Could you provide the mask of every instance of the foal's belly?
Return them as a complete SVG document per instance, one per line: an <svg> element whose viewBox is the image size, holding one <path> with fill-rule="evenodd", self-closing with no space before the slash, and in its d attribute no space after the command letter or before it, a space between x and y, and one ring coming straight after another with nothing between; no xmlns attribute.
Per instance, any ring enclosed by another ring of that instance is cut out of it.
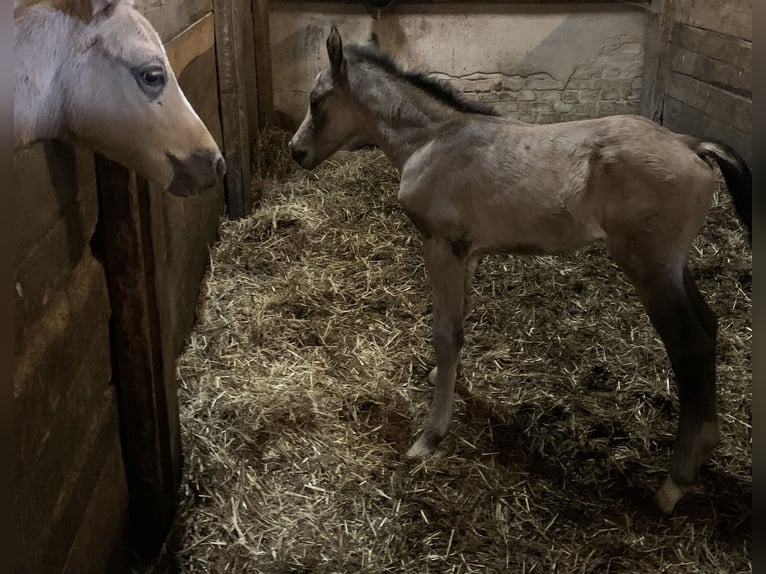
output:
<svg viewBox="0 0 766 574"><path fill-rule="evenodd" d="M574 250L606 237L604 230L589 214L573 213L563 208L538 212L528 209L487 210L483 213L477 213L473 245L473 250L479 252L509 253L524 255L546 255L563 253Z"/></svg>

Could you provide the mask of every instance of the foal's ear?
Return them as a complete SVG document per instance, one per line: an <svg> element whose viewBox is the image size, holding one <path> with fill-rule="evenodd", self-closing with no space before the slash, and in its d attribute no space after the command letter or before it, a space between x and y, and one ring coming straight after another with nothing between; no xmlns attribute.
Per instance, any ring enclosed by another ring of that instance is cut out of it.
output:
<svg viewBox="0 0 766 574"><path fill-rule="evenodd" d="M332 71L333 78L340 78L342 75L343 53L341 37L336 27L333 26L327 40L327 49Z"/></svg>

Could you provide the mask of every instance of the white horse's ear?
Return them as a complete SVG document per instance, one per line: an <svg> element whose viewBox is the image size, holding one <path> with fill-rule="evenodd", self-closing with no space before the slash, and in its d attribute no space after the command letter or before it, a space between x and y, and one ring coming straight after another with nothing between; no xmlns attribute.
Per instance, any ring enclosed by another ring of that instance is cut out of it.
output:
<svg viewBox="0 0 766 574"><path fill-rule="evenodd" d="M339 79L342 75L343 54L341 37L336 27L332 26L331 32L327 39L327 49L333 77Z"/></svg>

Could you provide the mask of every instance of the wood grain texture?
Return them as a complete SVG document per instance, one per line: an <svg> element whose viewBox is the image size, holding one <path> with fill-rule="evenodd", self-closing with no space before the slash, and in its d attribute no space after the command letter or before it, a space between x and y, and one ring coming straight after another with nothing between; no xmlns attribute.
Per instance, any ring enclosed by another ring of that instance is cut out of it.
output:
<svg viewBox="0 0 766 574"><path fill-rule="evenodd" d="M211 11L179 34L165 43L165 49L170 63L176 76L180 76L189 64L195 59L214 47L215 41L214 15Z"/></svg>
<svg viewBox="0 0 766 574"><path fill-rule="evenodd" d="M38 144L16 151L14 158L15 216L13 220L14 254L14 333L18 343L26 338L26 329L38 319L50 297L64 285L87 249L96 225L98 208L93 155L87 150L52 142L45 144Z"/></svg>
<svg viewBox="0 0 766 574"><path fill-rule="evenodd" d="M665 103L666 113L665 126L672 130L702 138L709 138L724 141L730 145L742 155L748 162L752 162L752 137L750 133L743 132L682 102L668 96Z"/></svg>
<svg viewBox="0 0 766 574"><path fill-rule="evenodd" d="M271 68L272 64L269 20L270 0L253 0L252 5L253 31L255 42L255 53L256 77L258 84L258 111L259 125L261 129L270 124L272 120L273 108L273 85Z"/></svg>
<svg viewBox="0 0 766 574"><path fill-rule="evenodd" d="M102 248L112 310L111 329L113 352L113 376L119 391L122 447L131 500L132 530L138 551L145 555L152 555L160 549L175 516L180 461L172 454L179 450L168 430L168 416L178 416L174 400L169 410L165 381L158 309L153 240L149 227L148 191L129 170L99 156L97 163L101 209L98 240Z"/></svg>
<svg viewBox="0 0 766 574"><path fill-rule="evenodd" d="M752 104L748 99L744 98L677 72L671 72L666 94L677 101L682 102L706 115L719 120L723 123L731 126L744 133L751 133L752 127Z"/></svg>
<svg viewBox="0 0 766 574"><path fill-rule="evenodd" d="M40 572L60 572L66 563L79 528L82 524L88 503L101 475L106 460L118 436L118 420L116 399L113 386L104 390L98 407L92 411L89 423L82 435L71 435L72 444L76 446L76 452L67 461L65 470L52 468L46 470L43 462L35 472L38 477L34 488L18 484L14 504L14 545L15 571L19 573ZM111 550L115 540L103 540L103 544Z"/></svg>
<svg viewBox="0 0 766 574"><path fill-rule="evenodd" d="M741 67L726 63L720 60L691 51L677 46L673 56L671 65L672 71L685 75L722 89L750 99L752 98L751 87L751 74L749 66Z"/></svg>
<svg viewBox="0 0 766 574"><path fill-rule="evenodd" d="M752 40L752 0L678 0L677 20L678 22L747 40Z"/></svg>
<svg viewBox="0 0 766 574"><path fill-rule="evenodd" d="M243 217L248 214L251 208L251 200L250 185L251 177L253 138L250 133L249 114L258 112L248 109L247 79L254 71L244 69L246 46L252 47L252 42L244 43L242 20L250 17L249 6L240 0L215 0L218 79L224 154L227 164L227 171L225 176L226 206L230 218L235 219Z"/></svg>
<svg viewBox="0 0 766 574"><path fill-rule="evenodd" d="M649 17L647 25L644 68L641 87L640 114L656 122L662 122L664 98L670 66L671 39L674 24L676 5L676 0L654 0L652 5L653 13Z"/></svg>
<svg viewBox="0 0 766 574"><path fill-rule="evenodd" d="M733 65L738 68L750 70L752 66L752 42L713 31L693 27L679 22L674 29L673 42L679 47Z"/></svg>
<svg viewBox="0 0 766 574"><path fill-rule="evenodd" d="M213 10L213 0L143 0L143 13L150 22L154 26L163 42L166 42Z"/></svg>

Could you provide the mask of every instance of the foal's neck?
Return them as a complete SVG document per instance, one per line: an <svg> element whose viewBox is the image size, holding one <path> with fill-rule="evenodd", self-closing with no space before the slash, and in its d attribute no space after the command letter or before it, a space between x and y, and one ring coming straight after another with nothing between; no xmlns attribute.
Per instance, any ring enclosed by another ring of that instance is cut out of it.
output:
<svg viewBox="0 0 766 574"><path fill-rule="evenodd" d="M56 138L65 135L64 107L66 102L65 70L72 62L78 37L82 35L84 22L50 6L34 6L24 10L14 21L14 51L15 67L14 90L14 131L15 147L23 146L38 140Z"/></svg>
<svg viewBox="0 0 766 574"><path fill-rule="evenodd" d="M366 71L365 87L361 90L363 99L373 118L373 141L387 156L393 165L401 169L414 152L432 138L436 126L462 113L427 94L418 87L404 80L394 79L381 73L371 74Z"/></svg>

